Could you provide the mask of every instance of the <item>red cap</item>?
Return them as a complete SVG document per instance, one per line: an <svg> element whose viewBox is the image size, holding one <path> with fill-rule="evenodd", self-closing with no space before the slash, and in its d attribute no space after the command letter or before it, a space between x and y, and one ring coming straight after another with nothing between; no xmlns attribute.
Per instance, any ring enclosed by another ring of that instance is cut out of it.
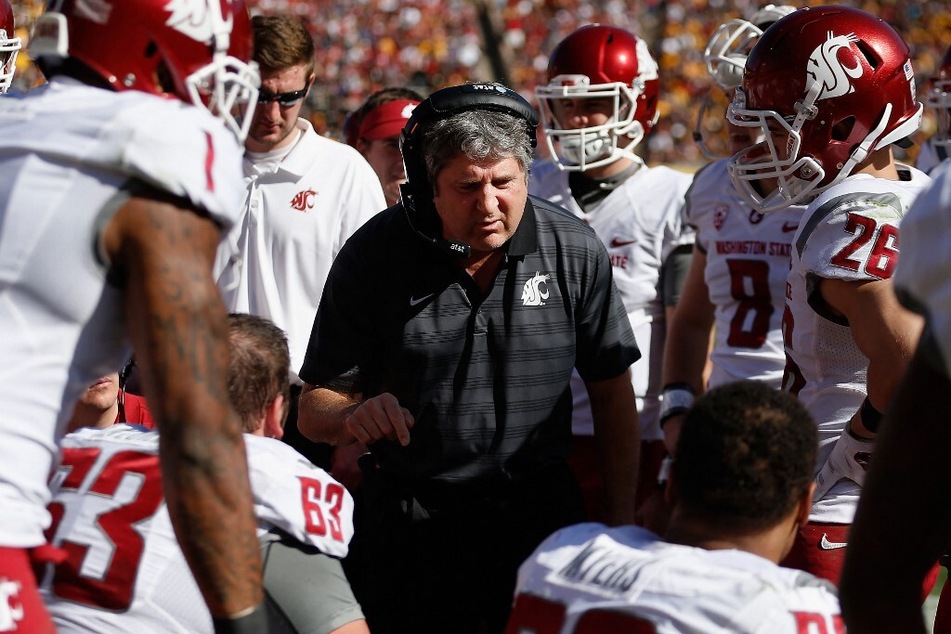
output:
<svg viewBox="0 0 951 634"><path fill-rule="evenodd" d="M399 135L411 115L414 108L419 102L412 100L395 100L379 105L364 116L359 129L359 137L371 140L378 140Z"/></svg>

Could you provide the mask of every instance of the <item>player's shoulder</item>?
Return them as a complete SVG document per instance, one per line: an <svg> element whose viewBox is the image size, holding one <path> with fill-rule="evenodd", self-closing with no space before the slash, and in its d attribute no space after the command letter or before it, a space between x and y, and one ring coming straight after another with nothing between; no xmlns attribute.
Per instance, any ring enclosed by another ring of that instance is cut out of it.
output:
<svg viewBox="0 0 951 634"><path fill-rule="evenodd" d="M139 91L115 92L85 85L68 78L58 78L42 89L23 99L22 107L30 111L36 125L21 125L22 130L34 137L25 146L28 151L85 169L123 175L187 200L194 206L203 210L227 227L239 213L244 189L241 168L242 149L236 138L221 121L206 110L174 99L166 99Z"/></svg>
<svg viewBox="0 0 951 634"><path fill-rule="evenodd" d="M530 166L530 173L533 178L544 179L550 178L554 175L563 175L567 173L560 168L557 162L547 158L538 158L533 160Z"/></svg>
<svg viewBox="0 0 951 634"><path fill-rule="evenodd" d="M719 213L722 218L733 208L748 207L734 188L727 170L728 159L720 159L701 167L693 176L685 195L685 215L689 223L694 226L700 225L706 217Z"/></svg>
<svg viewBox="0 0 951 634"><path fill-rule="evenodd" d="M346 556L353 533L353 498L345 488L324 470L314 465L290 446L278 440L245 434L251 486L259 529L265 531L277 530L303 544L314 547L326 554L336 557Z"/></svg>
<svg viewBox="0 0 951 634"><path fill-rule="evenodd" d="M618 548L647 550L664 544L659 536L644 528L631 525L616 527L611 527L595 522L586 522L573 525L557 530L542 542L536 551L537 556L544 553L586 550L586 551Z"/></svg>
<svg viewBox="0 0 951 634"><path fill-rule="evenodd" d="M903 171L908 177L900 180L893 180L873 177L865 174L854 175L824 191L807 205L803 217L802 228L797 239L797 247L801 251L803 242L817 238L828 239L830 233L842 234L841 238L847 238L855 231L843 231L843 225L865 222L858 218L865 218L872 223L898 225L917 195L929 185L930 178L918 170L908 167Z"/></svg>
<svg viewBox="0 0 951 634"><path fill-rule="evenodd" d="M896 180L877 177L867 174L855 174L828 188L807 205L806 215L810 217L821 217L830 215L836 212L867 213L874 216L883 212L888 215L895 211L902 217L910 204L932 181L930 176L911 166L900 164L896 166L900 178Z"/></svg>
<svg viewBox="0 0 951 634"><path fill-rule="evenodd" d="M688 190L694 178L694 174L690 172L677 169L661 164L656 165L646 165L640 169L634 174L634 178L640 180L645 186L652 186L663 187L666 192L672 190L678 193L675 195L681 195Z"/></svg>
<svg viewBox="0 0 951 634"><path fill-rule="evenodd" d="M63 437L60 444L65 448L77 448L110 445L126 445L144 451L154 452L158 450L158 431L150 430L140 425L119 423L109 427L103 428L84 427L69 433Z"/></svg>
<svg viewBox="0 0 951 634"><path fill-rule="evenodd" d="M594 248L601 243L595 232L586 222L558 203L535 195L529 195L526 207L526 213L533 212L535 224L545 244L579 241Z"/></svg>
<svg viewBox="0 0 951 634"><path fill-rule="evenodd" d="M307 466L313 466L306 458L295 449L286 443L274 438L269 438L245 433L244 438L249 464L260 462L268 465L268 468L275 465L279 465L285 468L294 469L298 465Z"/></svg>
<svg viewBox="0 0 951 634"><path fill-rule="evenodd" d="M563 195L568 188L568 172L562 170L558 164L550 159L537 159L530 165L529 189L530 193L536 196L548 199Z"/></svg>
<svg viewBox="0 0 951 634"><path fill-rule="evenodd" d="M268 490L273 482L285 482L304 476L333 482L332 477L325 471L312 463L294 448L281 440L244 433L244 438L252 486L262 485L262 490Z"/></svg>

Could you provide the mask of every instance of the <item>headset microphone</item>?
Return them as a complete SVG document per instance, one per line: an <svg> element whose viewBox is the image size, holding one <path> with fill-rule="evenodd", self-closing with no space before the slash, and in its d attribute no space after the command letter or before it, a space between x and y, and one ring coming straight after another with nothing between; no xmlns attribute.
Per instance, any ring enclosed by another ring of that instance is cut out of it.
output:
<svg viewBox="0 0 951 634"><path fill-rule="evenodd" d="M437 238L429 235L418 229L412 218L415 207L414 195L412 189L408 184L405 183L400 185L401 197L407 219L411 229L420 237L426 241L431 243L443 252L455 257L468 258L471 254L471 246L463 242L449 239Z"/></svg>

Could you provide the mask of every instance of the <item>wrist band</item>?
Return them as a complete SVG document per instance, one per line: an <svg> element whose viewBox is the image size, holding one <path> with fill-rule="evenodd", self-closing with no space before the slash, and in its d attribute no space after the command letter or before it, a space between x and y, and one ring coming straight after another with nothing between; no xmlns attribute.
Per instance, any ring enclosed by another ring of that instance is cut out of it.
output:
<svg viewBox="0 0 951 634"><path fill-rule="evenodd" d="M866 397L859 410L863 426L870 432L877 433L884 414L880 412L871 404L869 397Z"/></svg>
<svg viewBox="0 0 951 634"><path fill-rule="evenodd" d="M242 616L234 618L213 618L213 626L215 634L266 634L268 631L268 624L267 613L262 603L253 608L250 612Z"/></svg>
<svg viewBox="0 0 951 634"><path fill-rule="evenodd" d="M672 383L664 386L659 420L661 428L669 418L678 415L685 414L693 404L694 398L694 390L689 384L683 383Z"/></svg>

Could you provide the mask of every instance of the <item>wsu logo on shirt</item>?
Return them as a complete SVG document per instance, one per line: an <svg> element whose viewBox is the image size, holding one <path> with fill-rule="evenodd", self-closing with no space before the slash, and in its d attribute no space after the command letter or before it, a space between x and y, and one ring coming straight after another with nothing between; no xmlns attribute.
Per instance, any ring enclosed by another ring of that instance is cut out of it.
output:
<svg viewBox="0 0 951 634"><path fill-rule="evenodd" d="M292 200L290 204L296 210L304 212L314 207L314 198L318 195L313 189L309 189L297 193Z"/></svg>
<svg viewBox="0 0 951 634"><path fill-rule="evenodd" d="M537 272L534 276L527 281L523 287L521 298L523 306L540 306L544 305L544 300L550 296L550 292L547 283L551 276L548 274L543 275Z"/></svg>
<svg viewBox="0 0 951 634"><path fill-rule="evenodd" d="M820 91L815 101L839 97L855 91L850 80L862 77L863 69L856 52L850 51L855 64L851 67L841 62L838 54L841 49L850 49L852 43L859 40L854 34L835 36L829 31L826 41L815 49L810 56L806 72L813 81L806 84L811 87L814 83L820 84Z"/></svg>

